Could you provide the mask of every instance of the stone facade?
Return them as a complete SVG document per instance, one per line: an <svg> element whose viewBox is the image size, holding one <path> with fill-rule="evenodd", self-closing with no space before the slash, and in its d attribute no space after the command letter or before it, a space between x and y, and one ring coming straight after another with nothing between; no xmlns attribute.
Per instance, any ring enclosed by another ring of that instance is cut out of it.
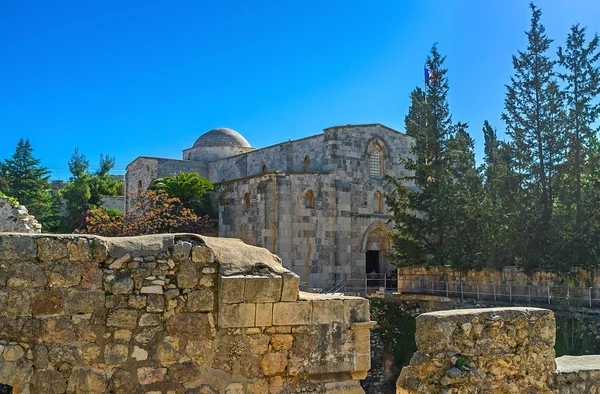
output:
<svg viewBox="0 0 600 394"><path fill-rule="evenodd" d="M233 147L221 146L223 139L214 137L217 133L213 130L200 137L192 149L184 150L183 157L187 160L179 160L139 157L127 166L126 191L145 190L154 179L182 171L196 171L216 185L215 204L219 217L219 235L223 237L236 237L254 245L265 247L282 258L284 265L300 275L302 281L310 287L328 288L343 279L344 274L364 274L368 272L387 272L392 269L385 256L390 247L388 233L390 229L389 217L382 197L389 188L383 174L402 176L407 174L398 157L410 155L412 138L379 124L368 125L332 127L317 135L256 150L240 140ZM221 150L217 159L215 149ZM127 210L133 205L128 201Z"/></svg>
<svg viewBox="0 0 600 394"><path fill-rule="evenodd" d="M13 393L76 393L251 394L312 392L317 393L364 393L359 384L370 367L369 332L374 323L370 321L368 300L356 297L332 297L298 292L299 277L280 265L282 260L264 249L246 245L239 240L204 237L188 234L178 234L117 238L77 235L59 236L4 233L0 235L0 388L12 387Z"/></svg>
<svg viewBox="0 0 600 394"><path fill-rule="evenodd" d="M424 394L443 393L447 394L478 393L502 394L507 393L559 393L596 394L600 385L600 356L564 357L555 360L554 346L556 333L556 326L553 312L544 308L500 308L463 309L426 313L418 316L415 338L418 350L413 356L409 366L403 368L397 382L397 394Z"/></svg>
<svg viewBox="0 0 600 394"><path fill-rule="evenodd" d="M42 226L37 221L34 216L30 215L29 214L26 207L22 205L13 205L7 197L0 197L0 232L36 233L41 233Z"/></svg>

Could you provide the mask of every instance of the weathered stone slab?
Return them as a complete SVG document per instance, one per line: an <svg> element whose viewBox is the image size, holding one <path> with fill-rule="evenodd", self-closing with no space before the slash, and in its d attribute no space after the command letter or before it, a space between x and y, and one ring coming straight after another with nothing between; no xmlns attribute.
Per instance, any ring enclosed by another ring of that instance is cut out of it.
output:
<svg viewBox="0 0 600 394"><path fill-rule="evenodd" d="M220 307L218 316L219 322L219 327L225 328L238 327L253 327L255 324L255 318L256 304L222 304Z"/></svg>
<svg viewBox="0 0 600 394"><path fill-rule="evenodd" d="M298 300L299 290L300 277L292 272L282 274L283 282L281 297L281 302L294 302Z"/></svg>
<svg viewBox="0 0 600 394"><path fill-rule="evenodd" d="M245 279L244 298L244 302L250 303L279 302L281 298L282 280L281 276L246 276Z"/></svg>
<svg viewBox="0 0 600 394"><path fill-rule="evenodd" d="M245 280L245 276L241 275L229 276L223 276L219 275L219 301L225 304L242 303L244 300Z"/></svg>
<svg viewBox="0 0 600 394"><path fill-rule="evenodd" d="M285 302L275 303L273 309L273 325L277 326L282 325L308 325L311 323L312 309L312 302L303 301L298 302Z"/></svg>

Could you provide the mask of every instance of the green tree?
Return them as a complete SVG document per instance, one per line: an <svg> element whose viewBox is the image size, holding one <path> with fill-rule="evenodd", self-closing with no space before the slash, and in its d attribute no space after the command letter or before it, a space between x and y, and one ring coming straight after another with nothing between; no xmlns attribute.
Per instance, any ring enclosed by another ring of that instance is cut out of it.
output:
<svg viewBox="0 0 600 394"><path fill-rule="evenodd" d="M556 235L553 225L554 196L559 169L564 159L564 139L561 109L561 98L554 72L555 61L550 58L548 53L552 40L546 35L544 26L540 23L541 11L531 3L532 16L530 29L527 33L528 45L526 50L513 57L513 64L515 72L507 89L505 101L505 110L502 117L507 126L507 133L510 137L513 156L513 165L519 178L520 206L519 214L522 219L518 231L529 236L521 238L520 252L525 268L530 269L552 265L552 248L556 240Z"/></svg>
<svg viewBox="0 0 600 394"><path fill-rule="evenodd" d="M89 171L89 162L84 154L79 153L78 148L75 148L68 163L71 176L70 180L62 191L62 196L66 202L66 207L69 219L64 230L69 232L75 229L82 229L85 225L85 213L89 210L102 206L103 202L102 200L103 196L112 196L116 195L118 181L110 177L108 173L114 167L115 161L114 157L101 155L99 165L99 169L93 173Z"/></svg>
<svg viewBox="0 0 600 394"><path fill-rule="evenodd" d="M596 253L590 253L598 247L591 242L592 226L590 220L595 218L593 214L595 195L597 191L591 167L595 165L595 149L598 143L597 136L598 128L594 126L600 114L600 71L598 64L600 58L599 39L596 34L589 42L586 42L586 29L575 24L568 35L565 47L558 47L558 57L561 70L559 75L563 82L563 93L566 106L565 128L568 146L563 173L563 188L561 194L561 200L563 232L564 253L561 259L566 265L590 267L596 265Z"/></svg>
<svg viewBox="0 0 600 394"><path fill-rule="evenodd" d="M469 214L478 214L476 191L480 186L479 177L474 167L474 158L472 154L472 141L466 132L466 125L461 123L453 125L447 100L449 85L443 65L445 59L434 44L426 63L428 69L435 77L429 82L426 91L416 88L411 94L411 104L405 120L406 133L414 138L411 157L401 159L410 175L400 178L388 177L393 191L385 197L394 222L394 230L390 236L395 247L392 257L397 265L441 265L450 264L461 266L476 264L474 259L465 264L459 256L477 242L476 237L465 240L460 238L461 231L473 235L468 218ZM478 253L475 248L468 253Z"/></svg>
<svg viewBox="0 0 600 394"><path fill-rule="evenodd" d="M49 231L53 230L52 221L57 214L57 210L53 209L51 189L49 182L49 173L48 169L40 165L41 161L33 157L33 149L29 140L21 138L17 145L15 152L11 159L5 159L0 165L0 170L2 181L0 184L0 190L6 194L17 199L19 203L26 206L30 214L35 216L36 218L43 226L43 231Z"/></svg>
<svg viewBox="0 0 600 394"><path fill-rule="evenodd" d="M214 186L206 179L202 177L196 172L185 173L182 171L178 174L174 174L163 178L159 178L153 181L150 187L151 190L164 190L170 197L178 199L183 207L190 209L201 215L211 213L207 192L214 190Z"/></svg>

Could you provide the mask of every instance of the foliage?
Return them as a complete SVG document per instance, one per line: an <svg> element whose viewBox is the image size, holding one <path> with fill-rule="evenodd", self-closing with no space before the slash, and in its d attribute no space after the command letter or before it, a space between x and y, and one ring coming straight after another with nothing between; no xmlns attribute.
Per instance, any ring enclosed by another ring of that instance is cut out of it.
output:
<svg viewBox="0 0 600 394"><path fill-rule="evenodd" d="M409 364L413 354L417 349L415 340L416 322L415 318L403 311L398 304L390 300L373 298L370 299L371 315L373 320L377 321L377 325L373 330L374 333L378 333L384 343L385 347L393 352L394 356L395 365L401 367Z"/></svg>
<svg viewBox="0 0 600 394"><path fill-rule="evenodd" d="M75 148L68 163L71 174L70 180L62 191L62 196L66 202L66 208L68 216L68 220L66 224L65 232L70 232L76 229L82 229L85 225L86 212L102 206L103 202L103 196L116 196L119 181L112 178L108 173L114 166L115 162L114 157L101 155L99 163L99 169L93 173L89 171L89 162L84 155L79 153L78 148Z"/></svg>
<svg viewBox="0 0 600 394"><path fill-rule="evenodd" d="M176 198L180 201L183 207L193 210L200 215L207 214L211 214L210 202L208 198L207 192L214 190L214 186L206 179L202 177L196 172L185 173L181 170L180 173L171 175L163 178L159 178L153 181L150 187L151 190L163 190L171 197Z"/></svg>
<svg viewBox="0 0 600 394"><path fill-rule="evenodd" d="M210 235L216 235L216 221L208 216L198 216L191 210L182 206L179 200L170 196L164 191L157 191L149 190L130 197L135 201L135 209L125 214L115 210L106 209L102 207L90 209L87 213L85 219L86 226L80 231L84 233L106 236L129 236L150 234L183 232Z"/></svg>
<svg viewBox="0 0 600 394"><path fill-rule="evenodd" d="M0 190L14 198L27 208L29 213L34 216L43 226L44 231L52 230L55 216L61 214L52 203L51 188L49 182L49 173L48 169L40 165L40 160L33 157L33 149L29 140L21 138L17 145L15 152L11 159L5 159L0 165L0 176L3 180L0 183Z"/></svg>
<svg viewBox="0 0 600 394"><path fill-rule="evenodd" d="M406 133L414 138L412 157L399 159L412 175L400 178L388 177L392 190L386 197L394 225L392 257L396 265L450 265L458 269L518 265L527 272L538 270L567 273L574 267L595 270L600 264L600 143L598 139L600 112L600 40L597 35L587 41L585 28L573 24L564 46L558 49L557 58L550 53L551 40L546 34L540 9L531 4L531 24L527 33L527 48L513 56L514 74L506 88L503 118L509 140L500 141L494 128L486 121L483 126L484 156L483 164L477 167L473 154L473 142L464 123L453 123L447 100L449 87L443 56L433 47L425 65L435 76L424 89L416 88L411 95L411 103L405 121Z"/></svg>

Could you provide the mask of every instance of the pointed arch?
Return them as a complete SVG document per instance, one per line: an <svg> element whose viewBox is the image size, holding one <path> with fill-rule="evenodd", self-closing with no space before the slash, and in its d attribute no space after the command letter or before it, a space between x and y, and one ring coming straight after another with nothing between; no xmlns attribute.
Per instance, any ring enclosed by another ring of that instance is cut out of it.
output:
<svg viewBox="0 0 600 394"><path fill-rule="evenodd" d="M307 154L307 156L305 156L303 164L303 170L304 172L308 172L310 168L310 158Z"/></svg>
<svg viewBox="0 0 600 394"><path fill-rule="evenodd" d="M250 195L247 191L244 195L243 200L243 208L248 209L246 208L250 208Z"/></svg>
<svg viewBox="0 0 600 394"><path fill-rule="evenodd" d="M376 221L369 226L365 232L363 236L362 245L362 252L369 250L368 247L372 247L376 246L380 248L376 250L386 251L390 250L390 246L389 235L390 231L388 227L383 223L379 221ZM374 245L376 240L378 245ZM378 240L375 238L379 238Z"/></svg>
<svg viewBox="0 0 600 394"><path fill-rule="evenodd" d="M262 174L267 173L267 168L266 164L263 164L261 170L261 172L264 173Z"/></svg>
<svg viewBox="0 0 600 394"><path fill-rule="evenodd" d="M312 190L310 189L306 192L305 199L305 207L308 208L314 208L314 194Z"/></svg>
<svg viewBox="0 0 600 394"><path fill-rule="evenodd" d="M374 195L375 209L375 213L383 213L383 197L382 193L378 190L379 191L376 191Z"/></svg>
<svg viewBox="0 0 600 394"><path fill-rule="evenodd" d="M373 141L370 145L368 149L368 168L370 176L383 176L383 150L382 145L377 141Z"/></svg>

